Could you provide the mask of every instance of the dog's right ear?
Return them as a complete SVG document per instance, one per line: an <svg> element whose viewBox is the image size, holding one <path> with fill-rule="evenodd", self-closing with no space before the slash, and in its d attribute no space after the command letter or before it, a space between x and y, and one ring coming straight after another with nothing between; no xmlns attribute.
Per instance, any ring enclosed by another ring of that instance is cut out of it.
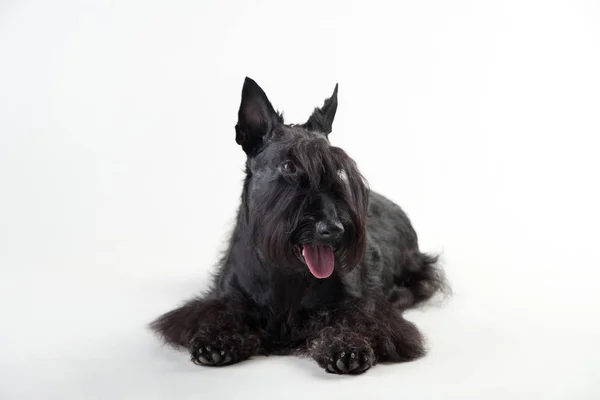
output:
<svg viewBox="0 0 600 400"><path fill-rule="evenodd" d="M248 156L254 156L263 144L263 138L277 126L283 122L282 116L276 112L267 97L265 93L255 81L246 76L243 86L241 104L238 113L238 121L235 128L236 132L236 142L241 146Z"/></svg>
<svg viewBox="0 0 600 400"><path fill-rule="evenodd" d="M337 96L338 92L338 84L336 84L332 95L324 101L323 107L315 108L312 114L309 118L307 122L301 125L304 128L313 131L321 132L327 136L332 132L332 127L338 104Z"/></svg>

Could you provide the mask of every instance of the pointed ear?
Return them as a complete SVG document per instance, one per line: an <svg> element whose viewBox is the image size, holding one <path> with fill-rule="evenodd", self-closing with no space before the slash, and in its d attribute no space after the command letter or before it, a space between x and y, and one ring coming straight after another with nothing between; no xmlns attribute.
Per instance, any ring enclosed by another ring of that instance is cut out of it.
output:
<svg viewBox="0 0 600 400"><path fill-rule="evenodd" d="M270 132L279 124L284 123L281 115L276 112L264 92L255 81L250 78L246 77L243 86L241 104L238 113L238 121L235 128L236 132L236 141L249 156L254 155L262 145L264 136Z"/></svg>
<svg viewBox="0 0 600 400"><path fill-rule="evenodd" d="M321 132L327 135L332 132L332 125L337 110L338 100L337 102L338 84L336 84L334 91L330 98L326 99L322 107L320 108L315 108L312 114L309 118L307 122L302 125L305 129Z"/></svg>

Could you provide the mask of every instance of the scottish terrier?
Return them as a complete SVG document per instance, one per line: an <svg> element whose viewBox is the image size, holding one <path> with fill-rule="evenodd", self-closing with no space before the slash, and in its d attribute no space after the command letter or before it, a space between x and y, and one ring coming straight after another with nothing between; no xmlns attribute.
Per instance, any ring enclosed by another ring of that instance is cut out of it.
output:
<svg viewBox="0 0 600 400"><path fill-rule="evenodd" d="M263 90L251 78L245 78L236 127L236 141L246 154L246 173L236 223L210 289L202 296L188 301L154 321L151 326L168 344L188 349L195 364L206 366L226 366L258 355L279 354L309 355L327 372L341 374L361 374L379 362L399 362L413 360L425 355L424 338L414 325L403 318L403 311L419 305L448 287L436 257L420 252L415 231L401 208L383 196L370 190L355 163L343 150L330 144L329 137L337 107L338 85L331 96L302 124L285 124L281 113L275 110Z"/></svg>

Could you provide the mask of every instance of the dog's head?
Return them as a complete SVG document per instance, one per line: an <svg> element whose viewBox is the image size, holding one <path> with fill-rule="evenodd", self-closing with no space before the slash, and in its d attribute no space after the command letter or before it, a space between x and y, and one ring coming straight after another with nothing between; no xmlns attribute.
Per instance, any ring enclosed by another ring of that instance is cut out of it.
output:
<svg viewBox="0 0 600 400"><path fill-rule="evenodd" d="M368 189L353 160L341 149L330 144L328 139L337 107L337 84L331 97L326 99L322 107L316 108L306 123L286 125L281 114L276 112L262 89L250 78L245 79L236 129L236 141L247 154L246 173L242 209L243 217L247 220L253 240L261 256L274 265L286 268L307 268L316 278L328 278L336 267L342 271L351 269L362 260L366 245L365 229L368 198Z"/></svg>

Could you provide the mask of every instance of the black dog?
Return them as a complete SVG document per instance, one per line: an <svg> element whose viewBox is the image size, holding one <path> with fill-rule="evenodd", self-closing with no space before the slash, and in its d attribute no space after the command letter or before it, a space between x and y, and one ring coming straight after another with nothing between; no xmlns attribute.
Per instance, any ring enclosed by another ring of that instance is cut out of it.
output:
<svg viewBox="0 0 600 400"><path fill-rule="evenodd" d="M414 325L403 318L402 311L420 304L446 288L443 272L436 265L436 258L419 252L416 234L404 212L396 205L381 195L369 191L353 160L341 149L330 145L328 138L337 107L337 84L332 96L301 125L285 125L281 114L276 112L263 91L253 80L245 78L236 128L236 141L247 154L246 175L235 227L211 289L202 297L191 300L158 318L151 326L167 343L189 349L193 363L209 366L222 366L238 362L258 354L308 354L329 372L343 374L361 374L379 361L397 362L413 360L425 354L423 338Z"/></svg>

